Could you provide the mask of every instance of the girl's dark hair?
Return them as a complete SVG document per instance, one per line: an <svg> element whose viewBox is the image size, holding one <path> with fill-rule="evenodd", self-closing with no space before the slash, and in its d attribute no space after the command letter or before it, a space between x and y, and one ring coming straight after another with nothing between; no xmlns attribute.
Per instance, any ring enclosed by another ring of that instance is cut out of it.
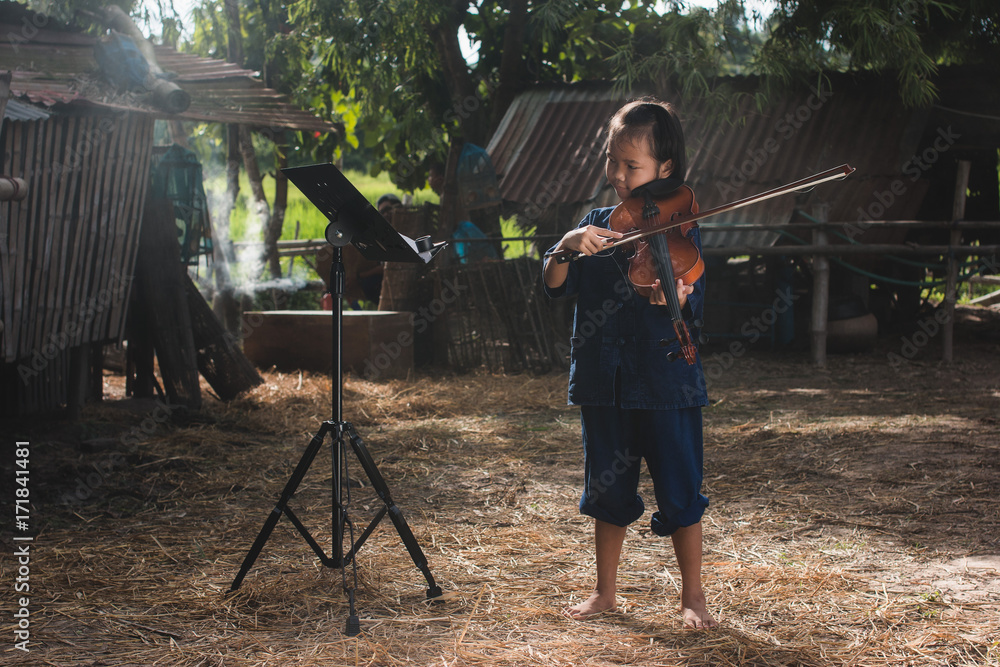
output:
<svg viewBox="0 0 1000 667"><path fill-rule="evenodd" d="M683 130L678 115L671 104L652 98L646 97L628 102L612 116L608 124L608 144L627 141L637 144L641 141L648 141L652 157L659 162L673 161L672 175L683 179L686 175L686 154Z"/></svg>

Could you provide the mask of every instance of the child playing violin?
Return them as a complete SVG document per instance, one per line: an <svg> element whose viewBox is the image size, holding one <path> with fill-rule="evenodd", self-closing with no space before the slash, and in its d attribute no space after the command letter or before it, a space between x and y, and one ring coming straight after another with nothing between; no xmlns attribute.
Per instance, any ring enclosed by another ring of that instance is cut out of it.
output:
<svg viewBox="0 0 1000 667"><path fill-rule="evenodd" d="M704 289L704 275L688 286L681 279L666 287L655 281L650 297L640 297L628 279L627 252L604 247L623 234L610 228L612 207L594 209L549 251L543 269L545 290L550 297L577 295L571 350L569 404L580 405L586 476L579 510L595 520L596 584L589 598L562 611L568 618L581 620L616 608L617 571L627 527L644 514L644 502L637 492L641 461L645 459L652 480L657 510L651 516L652 532L671 537L682 579L681 612L685 628L713 628L717 623L707 608L701 581L702 549L701 519L709 500L701 493L703 452L701 408L708 404L700 358L689 364L676 357L680 346L663 288L674 290L685 321L700 327ZM606 175L621 200L629 198L637 188L672 176L679 183L686 173L684 136L678 117L670 105L650 98L627 103L609 120L606 150ZM578 260L560 263L549 255L569 251L580 254ZM688 236L700 251L700 239L696 227Z"/></svg>

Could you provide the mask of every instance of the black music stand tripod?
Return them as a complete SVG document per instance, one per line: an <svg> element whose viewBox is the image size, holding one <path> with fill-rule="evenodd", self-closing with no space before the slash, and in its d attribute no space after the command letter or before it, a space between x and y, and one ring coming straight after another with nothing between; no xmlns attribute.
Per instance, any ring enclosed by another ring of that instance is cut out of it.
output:
<svg viewBox="0 0 1000 667"><path fill-rule="evenodd" d="M433 578L425 556L399 508L392 499L389 488L359 435L352 424L343 420L343 299L345 280L342 248L350 242L367 258L379 261L429 262L446 244L431 242L429 236L412 240L396 232L332 163L282 169L288 177L331 221L326 230L326 238L333 248L334 257L331 265L329 282L334 302L333 351L333 394L331 419L322 423L318 432L314 435L245 558L241 568L230 587L231 593L239 587L269 538L282 514L286 515L325 567L344 569L342 576L350 607L346 630L349 637L360 633L360 623L355 611L355 590L357 582L356 554L386 515L391 520L417 568L423 573L428 585L427 598L432 599L442 596L442 591ZM288 505L328 435L332 438L332 516L333 554L327 554ZM348 441L383 505L357 540L347 512L347 445ZM348 553L344 553L345 528L349 529L352 544ZM348 587L346 569L347 564L353 565L353 585Z"/></svg>

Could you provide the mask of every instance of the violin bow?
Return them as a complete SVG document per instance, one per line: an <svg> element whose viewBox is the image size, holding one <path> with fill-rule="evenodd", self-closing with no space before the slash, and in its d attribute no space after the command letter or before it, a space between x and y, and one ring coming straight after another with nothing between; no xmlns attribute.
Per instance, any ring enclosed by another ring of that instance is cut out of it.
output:
<svg viewBox="0 0 1000 667"><path fill-rule="evenodd" d="M607 242L604 249L610 249L666 230L673 227L737 209L790 193L810 189L822 183L834 180L843 180L856 170L847 164L839 166L770 190L693 214L684 214L677 216L666 222L648 228L626 233L620 239L612 239ZM580 256L580 252L569 250L551 253L548 257L553 258L560 263L564 263Z"/></svg>

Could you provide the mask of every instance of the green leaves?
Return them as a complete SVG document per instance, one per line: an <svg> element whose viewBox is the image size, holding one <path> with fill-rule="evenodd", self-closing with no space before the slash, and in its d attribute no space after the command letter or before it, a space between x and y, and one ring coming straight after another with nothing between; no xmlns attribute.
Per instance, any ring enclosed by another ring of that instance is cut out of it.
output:
<svg viewBox="0 0 1000 667"><path fill-rule="evenodd" d="M900 96L910 105L928 105L936 99L935 74L942 64L1000 62L1000 3L993 0L776 0L771 16L754 16L742 0L724 0L711 10L672 0L626 0L608 3L595 0L269 0L239 0L248 67L263 72L269 85L291 96L294 102L341 126L340 136L305 136L303 149L318 156L353 155L374 170L388 170L399 188L422 187L428 162L445 159L449 142L455 137L485 145L492 127L517 92L537 83L595 80L614 81L620 90L650 89L709 99L719 116L730 115L746 96L725 82L726 75L758 75L761 83L752 100L758 107L776 86L802 82L810 84L820 72L871 71L895 75ZM225 0L196 0L194 37L187 50L218 58L227 58ZM35 0L30 4L69 13L92 7L97 0ZM478 51L468 62L458 52L459 34L467 35ZM505 54L518 57L515 68Z"/></svg>
<svg viewBox="0 0 1000 667"><path fill-rule="evenodd" d="M911 106L924 106L936 100L937 91L931 80L940 65L960 62L995 61L1000 52L1000 42L997 38L1000 9L996 3L973 0L963 7L937 0L779 0L773 19L774 29L761 50L757 62L760 72L787 82L807 71L826 70L867 70L896 74L901 98ZM970 49L969 44L976 44L978 48Z"/></svg>

